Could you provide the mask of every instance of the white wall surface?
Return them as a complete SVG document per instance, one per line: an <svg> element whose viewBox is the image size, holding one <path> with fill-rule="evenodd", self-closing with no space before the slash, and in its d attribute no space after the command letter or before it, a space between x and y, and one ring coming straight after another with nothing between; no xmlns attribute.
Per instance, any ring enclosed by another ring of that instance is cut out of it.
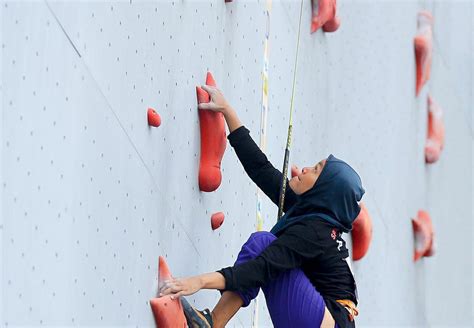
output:
<svg viewBox="0 0 474 328"><path fill-rule="evenodd" d="M260 138L263 50L266 26L264 1L236 1L226 4L220 1L23 2L2 0L0 8L1 63L0 206L0 326L154 326L148 300L157 294L157 258L164 254L175 276L186 276L215 270L232 264L242 244L256 227L256 188L246 175L229 143L222 162L223 178L220 188L212 193L200 193L197 184L200 142L195 86L204 83L207 69L212 72L218 84L257 142ZM290 162L305 167L332 153L350 163L360 173L367 194L363 197L373 219L373 241L366 257L353 264L360 295L358 327L471 327L473 323L473 172L473 80L474 4L470 1L338 1L338 10L342 23L336 34L310 33L310 1L304 1L295 101L293 139ZM287 132L300 1L274 1L271 11L267 155L278 169L282 164ZM432 78L415 99L415 66L413 44L418 10L429 9L435 18ZM423 154L427 119L426 99L429 92L442 107L445 115L446 145L439 162L426 167ZM436 256L412 263L414 242L410 219L421 209L430 211L436 234ZM202 291L191 298L198 308L212 307L220 295L214 291ZM273 226L278 209L265 198L262 208L266 230ZM240 311L229 326L251 326L253 306ZM162 117L162 125L157 129L147 127L146 108L154 107ZM209 216L218 210L227 214L222 228L212 232ZM272 326L262 297L258 327Z"/></svg>

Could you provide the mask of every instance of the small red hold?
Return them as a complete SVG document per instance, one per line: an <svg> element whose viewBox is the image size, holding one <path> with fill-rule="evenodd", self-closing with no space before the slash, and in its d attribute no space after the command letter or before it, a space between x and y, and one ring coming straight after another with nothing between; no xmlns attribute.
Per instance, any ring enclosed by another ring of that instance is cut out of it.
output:
<svg viewBox="0 0 474 328"><path fill-rule="evenodd" d="M355 261L359 260L365 256L368 250L372 237L372 221L366 208L363 202L360 203L361 210L359 214L353 223L353 228L351 233L352 239L353 254L352 254L354 262Z"/></svg>
<svg viewBox="0 0 474 328"><path fill-rule="evenodd" d="M151 126L158 127L161 125L161 118L159 114L152 108L148 108L147 115L148 120L148 124Z"/></svg>
<svg viewBox="0 0 474 328"><path fill-rule="evenodd" d="M431 219L428 213L423 210L419 210L416 218L412 220L412 225L414 233L415 239L415 243L414 260L415 262L422 257L428 257L434 255L434 233Z"/></svg>
<svg viewBox="0 0 474 328"><path fill-rule="evenodd" d="M187 323L180 300L178 299L171 299L170 295L164 295L166 296L151 299L150 304L152 309L156 324L158 328L187 328ZM158 283L159 289L164 283L164 281L172 277L170 270L164 258L160 255L159 260L159 266Z"/></svg>
<svg viewBox="0 0 474 328"><path fill-rule="evenodd" d="M430 164L435 163L439 158L442 151L444 147L445 137L445 131L443 119L443 113L441 107L435 102L429 94L428 99L428 118L427 139L425 145L425 163Z"/></svg>
<svg viewBox="0 0 474 328"><path fill-rule="evenodd" d="M211 226L213 230L215 230L217 229L223 224L224 220L225 217L223 212L216 212L218 213L214 213L211 217Z"/></svg>
<svg viewBox="0 0 474 328"><path fill-rule="evenodd" d="M337 7L336 0L311 0L312 16L311 29L311 33L315 32L322 27L324 32L334 32L339 28L340 24L340 20L337 16ZM315 5L317 1L317 6Z"/></svg>

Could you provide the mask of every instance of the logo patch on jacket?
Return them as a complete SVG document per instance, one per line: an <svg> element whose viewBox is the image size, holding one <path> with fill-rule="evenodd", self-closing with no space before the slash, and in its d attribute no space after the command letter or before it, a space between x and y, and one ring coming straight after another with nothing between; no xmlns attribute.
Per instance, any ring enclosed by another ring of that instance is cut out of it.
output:
<svg viewBox="0 0 474 328"><path fill-rule="evenodd" d="M334 240L336 240L337 235L337 231L336 229L332 229L331 234L331 238Z"/></svg>

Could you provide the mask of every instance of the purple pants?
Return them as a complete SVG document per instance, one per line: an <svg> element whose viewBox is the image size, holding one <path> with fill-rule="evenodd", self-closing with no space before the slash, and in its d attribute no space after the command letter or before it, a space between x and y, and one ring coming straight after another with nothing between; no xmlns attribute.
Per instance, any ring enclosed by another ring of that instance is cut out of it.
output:
<svg viewBox="0 0 474 328"><path fill-rule="evenodd" d="M262 289L266 299L267 305L274 327L279 328L300 327L298 328L312 327L320 327L325 311L325 303L322 297L301 269L297 268L280 274L278 278L267 283ZM247 242L243 246L234 265L239 265L256 257L269 245L278 238L269 232L263 231L252 233ZM243 307L248 306L251 300L256 298L260 288L254 288L243 292L237 292L243 301Z"/></svg>

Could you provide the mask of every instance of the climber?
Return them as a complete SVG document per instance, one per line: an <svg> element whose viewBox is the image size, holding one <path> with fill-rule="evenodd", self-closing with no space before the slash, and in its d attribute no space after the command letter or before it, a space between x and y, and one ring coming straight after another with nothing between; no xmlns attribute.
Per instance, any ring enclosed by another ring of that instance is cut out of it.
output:
<svg viewBox="0 0 474 328"><path fill-rule="evenodd" d="M290 188L286 189L284 210L285 214L269 232L254 232L242 247L234 266L214 272L186 278L173 278L166 281L160 289L160 296L170 294L173 298L194 294L201 289L219 289L222 295L212 312L207 309L200 311L191 306L185 299L181 297L186 318L190 327L224 327L240 308L248 306L251 300L255 298L261 288L265 295L270 316L275 327L355 327L354 318L358 313L356 284L348 262L349 253L341 234L350 231L354 220L360 212L359 202L364 192L359 175L347 164L332 155L312 166L300 170L296 167L292 168L297 174L287 182ZM235 111L228 103L219 88L203 85L203 89L211 95L210 102L198 104L199 110L210 110L223 113L229 129L228 139L248 175L274 203L278 204L282 173L273 166L251 137L248 130L241 123Z"/></svg>

